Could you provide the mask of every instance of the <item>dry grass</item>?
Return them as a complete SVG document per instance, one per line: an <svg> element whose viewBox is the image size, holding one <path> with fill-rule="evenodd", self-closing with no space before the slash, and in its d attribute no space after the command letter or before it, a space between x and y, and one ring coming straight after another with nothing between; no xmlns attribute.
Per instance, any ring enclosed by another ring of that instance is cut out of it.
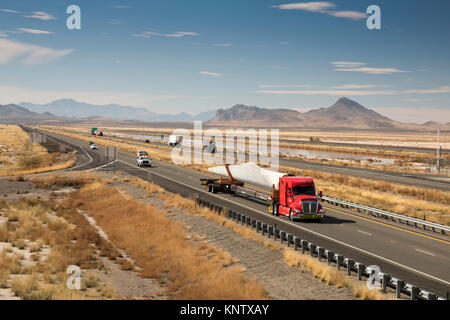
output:
<svg viewBox="0 0 450 320"><path fill-rule="evenodd" d="M327 264L319 261L312 257L284 247L278 242L271 241L257 233L256 231L228 219L220 213L211 211L207 208L197 206L195 201L190 199L184 198L177 194L169 193L162 188L152 183L150 184L138 178L133 178L130 183L147 191L149 195L153 194L165 201L166 207L180 209L187 213L202 216L208 219L211 219L221 224L225 227L241 235L246 238L257 242L265 246L274 250L283 251L283 256L287 264L292 267L298 267L302 270L310 271L314 277L328 284L339 288L348 287L353 289L353 293L356 298L373 300L392 299L392 296L384 294L378 291L364 287L358 282L353 280L344 273L334 269ZM192 240L198 240L200 236L194 235Z"/></svg>
<svg viewBox="0 0 450 320"><path fill-rule="evenodd" d="M0 176L13 176L31 174L58 170L65 169L72 166L75 162L75 153L70 154L69 159L60 159L60 153L49 153L37 143L33 143L34 152L32 154L29 150L30 143L28 134L19 127L15 125L0 125L0 163L4 165L0 170Z"/></svg>
<svg viewBox="0 0 450 320"><path fill-rule="evenodd" d="M70 209L52 201L22 200L11 204L4 208L2 215L8 219L7 223L0 230L0 241L11 243L19 249L29 251L31 265L22 265L21 261L24 257L10 250L4 250L0 257L0 286L5 287L10 286L15 295L24 299L71 299L104 298L102 291L98 293L93 289L82 294L76 291L70 290L65 286L68 275L66 271L68 266L77 265L82 269L96 269L102 267L95 255L96 244L99 248L102 241L96 231L82 215L75 212ZM47 255L41 259L43 246L49 249ZM11 277L18 274L22 275L19 277Z"/></svg>
<svg viewBox="0 0 450 320"><path fill-rule="evenodd" d="M414 217L422 219L425 217L427 221L450 225L450 192L407 186L388 182L378 181L338 174L333 174L311 170L305 170L305 174L314 178L317 189L322 191L325 195L354 202L408 216ZM283 167L282 170L297 175L302 174L299 169L287 167Z"/></svg>
<svg viewBox="0 0 450 320"><path fill-rule="evenodd" d="M264 290L256 281L244 277L238 267L230 266L225 269L224 266L229 264L229 257L219 249L203 244L198 247L192 242L186 239L186 230L183 224L171 220L150 204L143 204L132 198L124 195L116 189L98 182L94 182L82 187L78 192L74 193L66 204L68 207L79 208L88 212L94 217L97 223L108 235L111 241L125 250L142 270L140 275L158 279L166 283L171 297L178 299L262 299L266 297Z"/></svg>
<svg viewBox="0 0 450 320"><path fill-rule="evenodd" d="M314 277L319 279L321 281L334 286L337 288L348 287L350 286L349 279L343 273L331 268L331 266L321 262L311 256L300 253L291 249L284 248L283 256L288 265L292 267L300 267L301 270L305 269L310 271Z"/></svg>

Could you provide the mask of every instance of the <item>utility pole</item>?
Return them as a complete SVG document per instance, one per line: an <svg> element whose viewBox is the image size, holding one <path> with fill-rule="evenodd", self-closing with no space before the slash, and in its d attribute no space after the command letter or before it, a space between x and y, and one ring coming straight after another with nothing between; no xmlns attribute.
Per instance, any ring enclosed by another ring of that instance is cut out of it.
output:
<svg viewBox="0 0 450 320"><path fill-rule="evenodd" d="M439 175L440 171L440 158L441 154L440 137L440 128L438 128L437 135L437 172Z"/></svg>

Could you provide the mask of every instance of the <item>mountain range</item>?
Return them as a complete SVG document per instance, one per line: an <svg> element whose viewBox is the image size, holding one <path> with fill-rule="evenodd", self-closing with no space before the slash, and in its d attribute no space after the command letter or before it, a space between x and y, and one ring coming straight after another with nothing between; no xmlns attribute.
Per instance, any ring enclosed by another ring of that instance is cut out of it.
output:
<svg viewBox="0 0 450 320"><path fill-rule="evenodd" d="M450 123L444 124L429 121L422 125L398 122L391 119L363 106L356 102L347 98L343 97L330 107L315 109L303 113L295 110L285 109L266 109L253 106L240 105L236 105L229 109L219 109L215 117L208 122L210 125L221 125L245 127L262 127L266 126L275 127L310 128L322 129L327 128L371 129L431 129L439 127L446 129L450 129Z"/></svg>
<svg viewBox="0 0 450 320"><path fill-rule="evenodd" d="M257 127L263 127L327 129L357 129L396 130L434 130L439 127L444 130L450 130L450 123L442 124L432 121L425 122L423 125L398 122L390 119L347 98L343 97L331 106L312 110L303 113L295 110L285 109L270 109L238 104L230 108L204 112L196 115L181 113L175 115L157 113L141 108L111 104L99 106L80 102L70 99L61 99L48 104L39 105L25 102L18 105L12 104L0 106L0 122L71 123L116 124L145 125L150 122L170 125L170 122L176 122L180 125L197 120L204 121L206 126Z"/></svg>
<svg viewBox="0 0 450 320"><path fill-rule="evenodd" d="M128 106L123 106L115 104L103 105L95 105L76 101L72 99L60 99L47 104L35 104L27 102L18 103L20 106L37 113L48 112L56 116L63 117L73 117L77 118L96 117L106 117L112 119L128 119L149 122L159 122L170 121L174 122L185 121L193 121L197 120L202 121L206 121L214 117L216 111L208 111L193 115L186 113L171 114L155 113L143 108Z"/></svg>

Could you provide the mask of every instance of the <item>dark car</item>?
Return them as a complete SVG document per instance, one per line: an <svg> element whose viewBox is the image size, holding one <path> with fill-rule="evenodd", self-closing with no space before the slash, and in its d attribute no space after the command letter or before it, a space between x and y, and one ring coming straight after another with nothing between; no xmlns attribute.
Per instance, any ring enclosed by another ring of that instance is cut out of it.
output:
<svg viewBox="0 0 450 320"><path fill-rule="evenodd" d="M96 144L95 143L94 141L90 141L89 144L90 145Z"/></svg>
<svg viewBox="0 0 450 320"><path fill-rule="evenodd" d="M146 138L145 143L149 144L151 142L149 141L151 140L147 139Z"/></svg>

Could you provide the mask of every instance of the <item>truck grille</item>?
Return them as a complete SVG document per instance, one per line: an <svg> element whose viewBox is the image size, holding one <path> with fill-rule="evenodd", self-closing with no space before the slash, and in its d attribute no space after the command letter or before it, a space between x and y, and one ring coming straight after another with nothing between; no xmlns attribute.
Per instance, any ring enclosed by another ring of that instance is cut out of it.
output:
<svg viewBox="0 0 450 320"><path fill-rule="evenodd" d="M318 204L317 200L302 200L302 204L303 214L316 214L318 209Z"/></svg>

